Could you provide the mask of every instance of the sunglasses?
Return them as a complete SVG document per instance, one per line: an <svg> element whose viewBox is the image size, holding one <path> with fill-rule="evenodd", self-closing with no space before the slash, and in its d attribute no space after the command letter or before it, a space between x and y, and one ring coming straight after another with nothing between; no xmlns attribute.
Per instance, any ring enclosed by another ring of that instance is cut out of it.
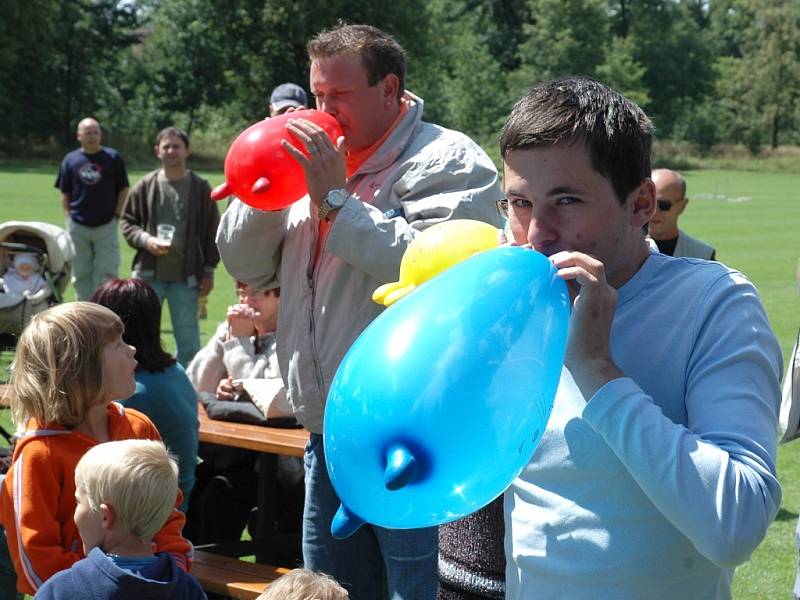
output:
<svg viewBox="0 0 800 600"><path fill-rule="evenodd" d="M658 200L657 203L659 209L663 212L669 212L673 206L679 202L679 201Z"/></svg>

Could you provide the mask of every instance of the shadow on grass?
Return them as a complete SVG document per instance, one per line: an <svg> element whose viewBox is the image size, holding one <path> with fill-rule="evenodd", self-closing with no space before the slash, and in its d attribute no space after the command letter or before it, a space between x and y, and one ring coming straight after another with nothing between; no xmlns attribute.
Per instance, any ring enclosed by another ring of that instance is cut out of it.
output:
<svg viewBox="0 0 800 600"><path fill-rule="evenodd" d="M798 513L794 512L781 508L778 513L775 520L778 521L792 521L798 519Z"/></svg>

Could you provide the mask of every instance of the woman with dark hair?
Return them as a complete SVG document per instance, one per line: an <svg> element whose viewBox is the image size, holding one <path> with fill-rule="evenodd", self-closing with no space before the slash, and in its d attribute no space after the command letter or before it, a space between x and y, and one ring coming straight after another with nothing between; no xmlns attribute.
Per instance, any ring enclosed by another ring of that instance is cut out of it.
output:
<svg viewBox="0 0 800 600"><path fill-rule="evenodd" d="M195 482L195 469L197 462L199 424L198 420L197 393L182 367L175 358L164 350L161 343L160 330L162 307L158 295L146 281L139 279L110 279L99 286L92 297L92 301L108 308L119 316L125 327L123 338L126 343L136 348L137 369L135 374L136 384L136 393L121 403L144 413L154 422L170 452L177 457L179 466L179 486L183 494L183 501L179 508L186 513L191 492Z"/></svg>

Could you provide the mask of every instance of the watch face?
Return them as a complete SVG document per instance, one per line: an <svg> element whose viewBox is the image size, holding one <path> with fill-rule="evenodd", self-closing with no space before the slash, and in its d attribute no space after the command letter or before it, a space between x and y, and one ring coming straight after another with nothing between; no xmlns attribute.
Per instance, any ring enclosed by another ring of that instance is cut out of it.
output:
<svg viewBox="0 0 800 600"><path fill-rule="evenodd" d="M334 189L329 192L325 200L328 205L332 208L338 208L342 207L346 200L348 196L343 191L338 189Z"/></svg>

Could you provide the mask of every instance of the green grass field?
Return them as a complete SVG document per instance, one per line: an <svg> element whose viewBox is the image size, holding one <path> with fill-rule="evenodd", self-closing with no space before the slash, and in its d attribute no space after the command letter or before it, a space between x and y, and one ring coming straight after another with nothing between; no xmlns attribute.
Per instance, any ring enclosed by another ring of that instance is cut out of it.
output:
<svg viewBox="0 0 800 600"><path fill-rule="evenodd" d="M60 204L60 193L53 186L58 165L21 166L0 164L0 222L11 220L42 221L64 226L64 219ZM227 306L236 300L233 281L224 269L220 267L215 275L215 286L209 298L208 308L210 317L201 323L201 340L204 344L214 332L219 320L224 317ZM120 277L129 276L134 252L120 236L122 256L120 271ZM165 307L163 324L164 344L172 353L175 349L167 308ZM212 173L200 172L215 186L223 181L222 172ZM128 176L133 185L146 171L131 171ZM70 285L66 293L65 300L74 300L74 291ZM219 208L224 209L224 201Z"/></svg>
<svg viewBox="0 0 800 600"><path fill-rule="evenodd" d="M800 303L795 276L800 247L800 175L727 171L686 172L690 202L681 222L681 227L715 246L719 260L746 273L757 286L786 358L800 326ZM738 569L734 580L735 597L742 600L784 597L790 596L798 557L794 544L794 530L800 506L800 442L779 448L779 474L784 487L782 508L766 539L749 562ZM0 222L11 220L35 220L63 224L59 195L53 186L57 165L0 164ZM235 300L231 278L220 267L209 303L209 319L201 323L202 343L206 342L225 313L226 306ZM129 275L133 252L122 242L122 276ZM174 351L168 316L164 314L164 345ZM222 172L202 172L215 185L222 181ZM2 370L11 358L5 355L0 361L0 378L5 375ZM132 182L136 181L144 172L136 171L129 174ZM74 297L71 287L66 294L68 300Z"/></svg>

